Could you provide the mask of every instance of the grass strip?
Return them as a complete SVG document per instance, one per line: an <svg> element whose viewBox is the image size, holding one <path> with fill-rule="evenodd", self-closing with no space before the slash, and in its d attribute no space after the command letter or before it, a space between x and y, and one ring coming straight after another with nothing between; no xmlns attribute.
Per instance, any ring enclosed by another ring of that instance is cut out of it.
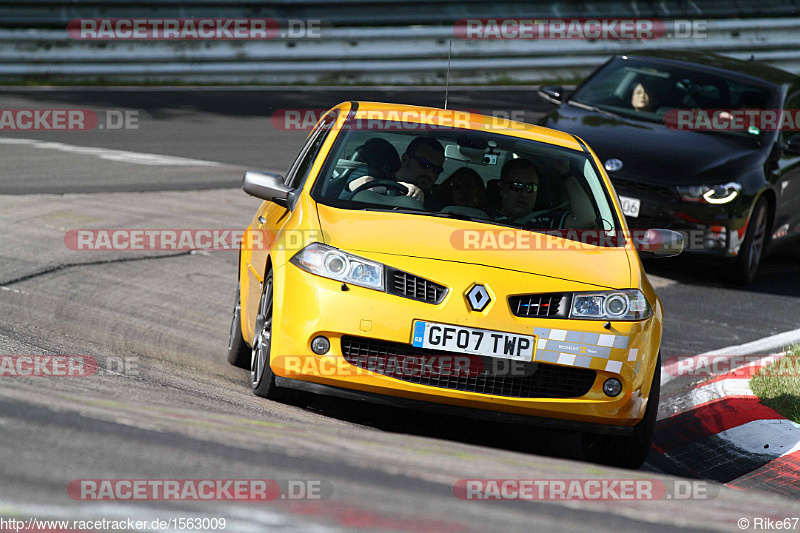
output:
<svg viewBox="0 0 800 533"><path fill-rule="evenodd" d="M763 368L750 379L750 387L763 404L771 408L796 423L800 423L800 344L793 346L787 350L787 355L775 362Z"/></svg>

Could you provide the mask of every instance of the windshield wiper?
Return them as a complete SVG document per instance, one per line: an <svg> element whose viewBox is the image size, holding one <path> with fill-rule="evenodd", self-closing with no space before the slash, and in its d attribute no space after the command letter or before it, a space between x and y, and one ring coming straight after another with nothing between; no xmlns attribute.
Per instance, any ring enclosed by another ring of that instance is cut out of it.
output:
<svg viewBox="0 0 800 533"><path fill-rule="evenodd" d="M614 118L621 119L626 118L622 116L597 106L581 103L570 99L567 103L575 107L589 111L593 111Z"/></svg>
<svg viewBox="0 0 800 533"><path fill-rule="evenodd" d="M377 209L379 208L363 208L367 211L383 211L397 213L422 215L461 220L479 222L491 222L491 219L474 217L460 213L450 212L435 212L423 210L407 209L395 207L396 208Z"/></svg>
<svg viewBox="0 0 800 533"><path fill-rule="evenodd" d="M410 210L396 208L391 211L394 212L415 214L420 214L443 218L462 220L483 223L515 229L527 229L517 224L515 224L510 221L503 220L499 221L488 218L481 218L473 217L461 213L447 212L437 212Z"/></svg>
<svg viewBox="0 0 800 533"><path fill-rule="evenodd" d="M460 220L471 221L485 221L489 219L473 217L461 213L451 212L444 212L446 213L438 212L429 212L425 214L442 218L456 219Z"/></svg>

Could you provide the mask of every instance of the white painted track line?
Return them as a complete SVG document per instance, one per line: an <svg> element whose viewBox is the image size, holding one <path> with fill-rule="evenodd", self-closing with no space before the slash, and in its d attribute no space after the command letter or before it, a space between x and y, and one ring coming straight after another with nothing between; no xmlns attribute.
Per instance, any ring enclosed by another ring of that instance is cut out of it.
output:
<svg viewBox="0 0 800 533"><path fill-rule="evenodd" d="M782 350L786 347L796 343L800 343L800 328L774 335L744 344L732 346L707 352L699 355L745 355L774 350Z"/></svg>
<svg viewBox="0 0 800 533"><path fill-rule="evenodd" d="M761 352L773 351L775 352L782 351L787 347L800 342L800 328L782 333L774 335L743 344L731 346L699 354L703 356L722 356L749 355ZM678 377L669 372L662 372L661 385L667 383Z"/></svg>
<svg viewBox="0 0 800 533"><path fill-rule="evenodd" d="M96 157L100 159L133 164L166 166L218 166L222 163L173 156L91 147L76 146L57 142L48 142L29 139L11 138L0 137L0 144L15 145L27 145L39 149L47 149Z"/></svg>

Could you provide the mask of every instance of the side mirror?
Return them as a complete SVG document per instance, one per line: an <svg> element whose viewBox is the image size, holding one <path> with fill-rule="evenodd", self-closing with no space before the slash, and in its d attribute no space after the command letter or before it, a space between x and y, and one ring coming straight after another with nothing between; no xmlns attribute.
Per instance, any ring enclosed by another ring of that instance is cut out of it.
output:
<svg viewBox="0 0 800 533"><path fill-rule="evenodd" d="M542 86L537 92L541 97L549 102L559 105L563 103L564 95L564 90L562 86Z"/></svg>
<svg viewBox="0 0 800 533"><path fill-rule="evenodd" d="M675 231L663 229L649 229L645 231L633 231L632 236L635 248L637 249L641 258L650 258L669 257L678 255L684 250L684 239L682 234Z"/></svg>
<svg viewBox="0 0 800 533"><path fill-rule="evenodd" d="M784 148L784 152L789 154L800 155L800 134L795 134L789 137Z"/></svg>
<svg viewBox="0 0 800 533"><path fill-rule="evenodd" d="M289 195L293 189L285 185L282 176L274 173L252 171L248 171L244 173L242 187L245 192L255 197L270 201L283 206L287 206Z"/></svg>

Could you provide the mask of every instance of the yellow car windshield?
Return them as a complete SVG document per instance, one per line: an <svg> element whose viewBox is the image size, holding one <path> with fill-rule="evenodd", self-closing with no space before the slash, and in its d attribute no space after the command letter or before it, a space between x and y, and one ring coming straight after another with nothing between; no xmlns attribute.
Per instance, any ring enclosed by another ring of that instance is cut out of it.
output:
<svg viewBox="0 0 800 533"><path fill-rule="evenodd" d="M319 202L341 208L389 210L444 216L535 230L560 230L570 228L615 231L620 228L611 206L609 192L587 154L550 144L492 132L450 128L411 129L405 124L396 122L395 127L383 127L379 131L351 128L341 132L314 186L313 195Z"/></svg>

